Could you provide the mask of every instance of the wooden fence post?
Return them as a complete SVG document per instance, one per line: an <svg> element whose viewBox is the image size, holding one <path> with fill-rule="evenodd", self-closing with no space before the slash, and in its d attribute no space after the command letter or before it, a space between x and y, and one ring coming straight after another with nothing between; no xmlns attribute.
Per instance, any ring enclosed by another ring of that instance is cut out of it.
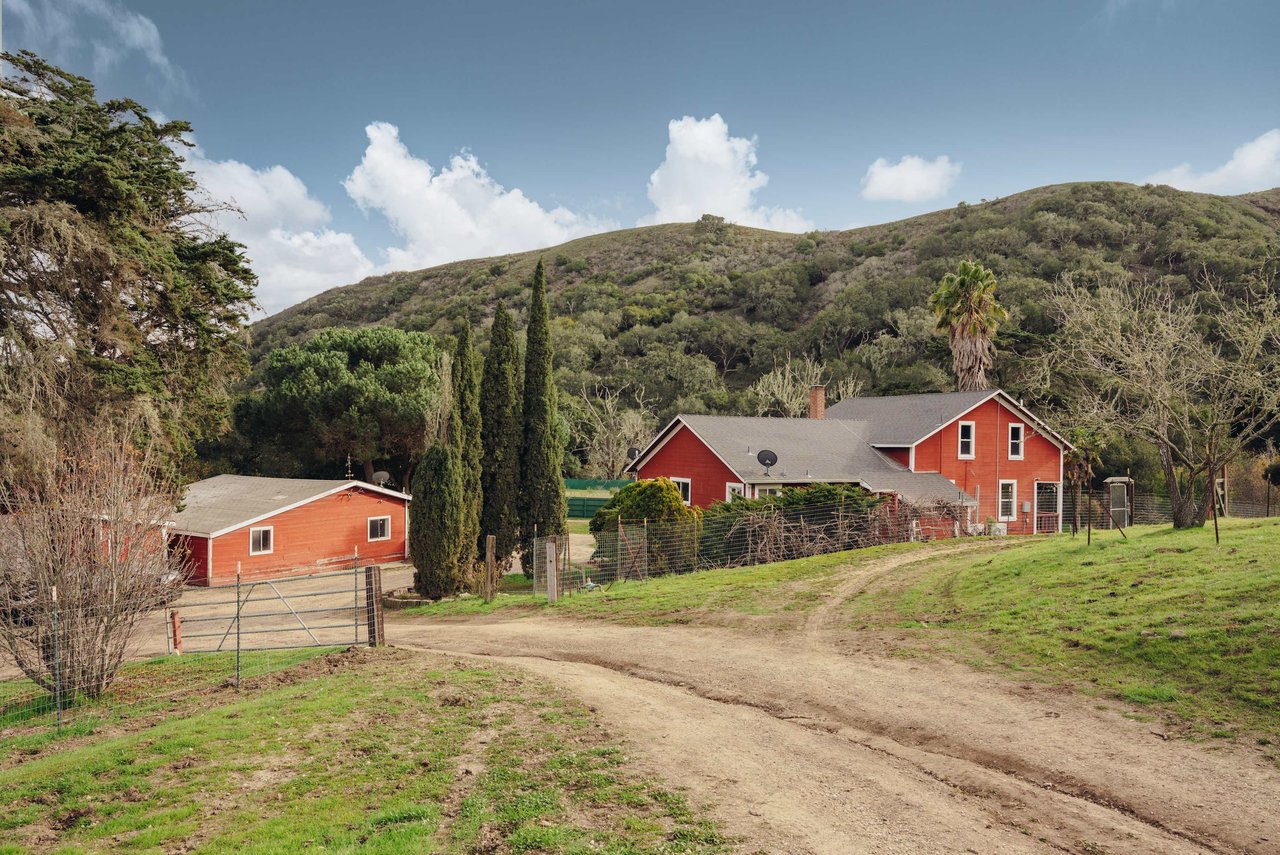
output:
<svg viewBox="0 0 1280 855"><path fill-rule="evenodd" d="M178 610L175 609L170 611L170 620L173 650L176 655L181 656L183 651L182 648L181 625L180 615Z"/></svg>
<svg viewBox="0 0 1280 855"><path fill-rule="evenodd" d="M380 646L381 641L379 637L378 620L378 604L379 598L375 589L375 573L378 567L371 565L364 568L366 609L367 639L369 648Z"/></svg>
<svg viewBox="0 0 1280 855"><path fill-rule="evenodd" d="M496 535L486 535L485 542L485 578L483 588L485 603L492 602L496 595L497 582L496 549Z"/></svg>
<svg viewBox="0 0 1280 855"><path fill-rule="evenodd" d="M375 589L376 615L376 621L379 645L386 645L385 634L384 615L383 592L381 569L380 565L375 567L374 577Z"/></svg>
<svg viewBox="0 0 1280 855"><path fill-rule="evenodd" d="M558 545L556 536L551 536L546 539L544 548L545 556L546 586L548 603L554 604L559 599Z"/></svg>

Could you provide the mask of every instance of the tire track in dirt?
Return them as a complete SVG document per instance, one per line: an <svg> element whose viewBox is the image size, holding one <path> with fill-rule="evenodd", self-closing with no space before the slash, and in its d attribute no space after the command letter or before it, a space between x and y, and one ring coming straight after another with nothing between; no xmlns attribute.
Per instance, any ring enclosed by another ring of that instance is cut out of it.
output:
<svg viewBox="0 0 1280 855"><path fill-rule="evenodd" d="M924 560L1006 546L984 544L927 549L852 569L796 634L764 636L731 630L683 627L634 627L541 617L482 623L431 623L416 619L388 621L393 642L435 650L502 658L549 677L596 707L666 779L685 780L693 796L715 801L727 829L769 852L1068 851L1085 853L1280 852L1280 823L1267 806L1280 799L1280 773L1242 750L1209 751L1181 741L1153 742L1147 726L1095 708L1094 702L1065 688L1018 684L944 660L839 654L829 631L841 604L887 574ZM771 784L767 787L736 772L744 763ZM751 805L772 806L756 817Z"/></svg>

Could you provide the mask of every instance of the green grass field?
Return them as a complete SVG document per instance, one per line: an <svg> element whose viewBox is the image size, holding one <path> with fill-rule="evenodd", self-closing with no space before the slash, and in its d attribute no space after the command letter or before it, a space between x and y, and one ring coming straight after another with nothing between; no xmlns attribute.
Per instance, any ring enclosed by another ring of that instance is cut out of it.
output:
<svg viewBox="0 0 1280 855"><path fill-rule="evenodd" d="M499 594L491 604L474 597L440 601L427 606L406 610L406 614L443 617L521 610L647 625L680 624L759 624L762 617L783 628L795 621L791 619L817 605L840 580L841 571L892 555L925 548L926 544L896 544L887 546L824 555L767 565L702 571L695 573L658 577L643 581L624 581L596 591L575 593L548 607L545 597L528 592Z"/></svg>
<svg viewBox="0 0 1280 855"><path fill-rule="evenodd" d="M680 795L634 772L620 746L607 739L584 707L513 671L484 669L401 651L356 649L323 655L260 679L239 692L229 687L212 687L178 702L163 715L119 713L93 734L67 734L57 743L28 748L27 758L0 771L0 853L110 851L282 852L314 848L345 852L403 853L436 852L694 853L723 851L728 845L711 824L695 814Z"/></svg>
<svg viewBox="0 0 1280 855"><path fill-rule="evenodd" d="M948 557L911 567L911 578L883 585L848 603L849 626L856 629L897 627L927 649L953 649L960 655L1090 687L1102 693L1176 714L1192 724L1199 733L1225 738L1238 728L1266 733L1258 738L1274 742L1280 729L1280 520L1232 520L1223 524L1221 545L1215 545L1212 527L1176 532L1167 526L1132 528L1127 539L1114 532L1097 532L1091 547L1082 536L1041 539L983 556Z"/></svg>

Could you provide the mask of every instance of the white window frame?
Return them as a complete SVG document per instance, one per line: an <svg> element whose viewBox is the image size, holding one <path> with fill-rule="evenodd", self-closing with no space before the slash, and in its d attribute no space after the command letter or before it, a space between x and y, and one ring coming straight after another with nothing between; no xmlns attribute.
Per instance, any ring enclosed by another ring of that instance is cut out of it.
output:
<svg viewBox="0 0 1280 855"><path fill-rule="evenodd" d="M1011 522L1017 520L1018 507L1018 484L1017 480L998 480L997 503L997 520L1003 522ZM1012 492L1010 500L1011 514L1007 515L1003 513L1004 508L1003 489L1006 484L1012 486Z"/></svg>
<svg viewBox="0 0 1280 855"><path fill-rule="evenodd" d="M692 505L692 480L689 478L671 477L670 480L675 483L680 490L685 505Z"/></svg>
<svg viewBox="0 0 1280 855"><path fill-rule="evenodd" d="M249 530L249 554L251 556L272 554L274 550L274 526L264 526L260 527L251 527ZM262 550L255 550L253 545L255 533L265 531L269 533L269 548Z"/></svg>
<svg viewBox="0 0 1280 855"><path fill-rule="evenodd" d="M725 502L730 502L737 496L746 497L746 489L745 484L738 482L726 482Z"/></svg>
<svg viewBox="0 0 1280 855"><path fill-rule="evenodd" d="M976 456L976 421L958 421L957 440L957 458L963 460L973 460ZM969 452L965 453L963 450L965 440L964 437L964 429L967 425L969 429Z"/></svg>
<svg viewBox="0 0 1280 855"><path fill-rule="evenodd" d="M391 526L391 519L390 515L381 515L367 518L366 529L367 542L373 542L388 541L392 539ZM386 520L386 536L374 538L370 536L370 524L376 520Z"/></svg>
<svg viewBox="0 0 1280 855"><path fill-rule="evenodd" d="M781 487L775 486L760 486L756 488L756 498L781 495Z"/></svg>
<svg viewBox="0 0 1280 855"><path fill-rule="evenodd" d="M1016 422L1011 422L1008 426L1008 459L1013 460L1023 460L1025 453L1026 431L1024 423ZM1013 434L1016 427L1018 430L1018 437L1017 442L1018 452L1016 455L1013 450L1014 442Z"/></svg>

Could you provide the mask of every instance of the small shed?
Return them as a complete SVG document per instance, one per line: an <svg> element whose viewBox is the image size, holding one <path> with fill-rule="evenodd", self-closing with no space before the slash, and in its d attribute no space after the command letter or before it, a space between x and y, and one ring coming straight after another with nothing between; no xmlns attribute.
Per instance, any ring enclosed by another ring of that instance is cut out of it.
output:
<svg viewBox="0 0 1280 855"><path fill-rule="evenodd" d="M188 584L209 585L235 581L238 567L243 578L267 578L323 572L352 566L353 561L378 564L406 560L409 495L355 480L320 480L221 475L193 483L187 488L182 507L174 516L170 544L184 554Z"/></svg>

